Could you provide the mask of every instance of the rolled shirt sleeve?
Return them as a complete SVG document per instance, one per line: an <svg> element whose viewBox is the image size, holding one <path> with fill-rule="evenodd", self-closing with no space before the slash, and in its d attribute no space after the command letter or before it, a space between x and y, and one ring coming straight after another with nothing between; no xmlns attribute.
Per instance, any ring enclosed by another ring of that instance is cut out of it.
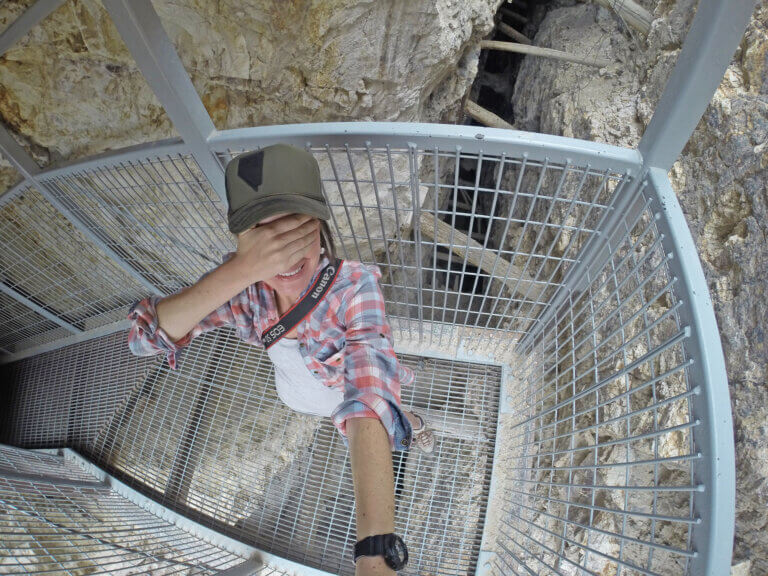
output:
<svg viewBox="0 0 768 576"><path fill-rule="evenodd" d="M165 354L170 368L175 370L177 365L177 352L188 345L193 339L202 334L223 326L236 325L234 306L243 306L244 293L225 303L209 314L193 327L187 335L174 342L168 334L159 326L157 314L157 305L163 298L156 296L148 297L133 305L128 315L128 319L131 323L128 338L128 346L132 353L139 356L148 356L160 354Z"/></svg>
<svg viewBox="0 0 768 576"><path fill-rule="evenodd" d="M353 296L348 302L343 316L346 328L344 366L344 400L334 411L332 417L334 424L346 440L346 422L351 418L366 417L379 419L388 434L391 450L403 450L409 448L412 432L411 427L401 408L400 389L400 366L393 348L391 329L385 315L384 302L377 280L378 274L367 271L358 282Z"/></svg>

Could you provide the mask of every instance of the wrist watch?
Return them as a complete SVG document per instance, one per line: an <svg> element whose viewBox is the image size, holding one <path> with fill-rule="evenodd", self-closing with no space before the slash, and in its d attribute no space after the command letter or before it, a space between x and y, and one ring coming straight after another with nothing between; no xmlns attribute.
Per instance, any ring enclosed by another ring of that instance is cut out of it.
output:
<svg viewBox="0 0 768 576"><path fill-rule="evenodd" d="M382 535L370 536L356 543L354 551L354 557L355 563L360 556L383 556L387 565L392 569L397 571L406 566L408 559L408 555L407 548L402 538L392 533Z"/></svg>

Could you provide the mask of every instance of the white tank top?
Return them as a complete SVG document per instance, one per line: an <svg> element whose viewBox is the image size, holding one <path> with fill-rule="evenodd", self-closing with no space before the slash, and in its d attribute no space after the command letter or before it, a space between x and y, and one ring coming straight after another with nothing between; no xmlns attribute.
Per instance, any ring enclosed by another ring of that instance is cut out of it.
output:
<svg viewBox="0 0 768 576"><path fill-rule="evenodd" d="M275 367L276 388L278 395L283 402L295 411L318 416L329 417L333 411L343 400L343 390L326 387L312 375L306 366L300 352L298 340L283 337L267 350L269 356Z"/></svg>

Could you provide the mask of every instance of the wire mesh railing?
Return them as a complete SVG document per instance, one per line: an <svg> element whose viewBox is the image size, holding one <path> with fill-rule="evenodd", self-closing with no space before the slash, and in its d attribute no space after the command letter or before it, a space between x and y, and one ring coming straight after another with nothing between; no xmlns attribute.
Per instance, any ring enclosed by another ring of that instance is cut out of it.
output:
<svg viewBox="0 0 768 576"><path fill-rule="evenodd" d="M70 449L59 450L56 454L14 448L0 445L0 508L3 520L0 524L0 535L3 547L0 551L0 568L3 574L174 574L218 574L224 576L288 576L301 567L216 534L153 503L85 460ZM307 576L330 576L324 572L309 570Z"/></svg>
<svg viewBox="0 0 768 576"><path fill-rule="evenodd" d="M101 429L121 406L129 392L143 381L147 371L156 359L133 357L127 349L124 332L100 338L96 347L93 340L80 343L4 367L4 380L7 384L2 390L4 401L4 417L0 427L5 442L19 446L34 448L52 448L66 446L81 448L92 445Z"/></svg>
<svg viewBox="0 0 768 576"><path fill-rule="evenodd" d="M97 247L90 243L33 188L27 188L0 205L0 240L4 248L0 253L0 274L4 295L0 317L7 319L2 327L4 348L15 351L26 343L39 343L54 336L48 332L61 333L60 326L71 332L83 332L123 318L129 304L142 294L142 288L121 270ZM25 304L33 306L38 316L46 313L47 323L30 314L18 311L18 301L9 295L18 296ZM21 324L20 316L32 320L32 326Z"/></svg>
<svg viewBox="0 0 768 576"><path fill-rule="evenodd" d="M208 270L221 262L220 255L234 249L234 243L226 228L226 207L214 192L192 157L180 145L160 155L136 156L120 161L101 164L87 164L81 168L56 172L41 177L55 198L134 268L162 292L168 294L192 283Z"/></svg>
<svg viewBox="0 0 768 576"><path fill-rule="evenodd" d="M499 146L470 137L443 147L437 138L414 137L374 147L374 134L345 134L342 144L327 135L308 135L300 141L319 161L324 193L332 212L331 225L341 256L377 265L383 270L381 282L390 315L401 339L426 339L437 348L455 349L459 333L465 341L473 330L476 343L496 341L498 355L510 352L519 337L529 332L546 308L583 247L594 234L613 194L630 184L634 157L606 147L598 154L574 161L566 150ZM299 139L288 131L268 138L246 137L241 130L236 139L222 136L215 144L222 162L241 153L280 140Z"/></svg>
<svg viewBox="0 0 768 576"><path fill-rule="evenodd" d="M510 472L517 485L508 488L517 498L509 500L500 528L510 544L497 558L499 573L529 569L637 574L688 573L696 553L691 549L691 531L701 520L693 499L705 488L694 473L694 463L704 457L693 441L692 430L702 423L693 414L691 397L699 392L687 375L691 362L684 345L691 332L680 320L679 279L670 274L667 264L672 255L666 252L657 225L658 199L639 193L605 246L603 262L588 273L586 289L570 295L537 332L522 355L519 370L521 391L512 408L514 415L503 441Z"/></svg>
<svg viewBox="0 0 768 576"><path fill-rule="evenodd" d="M432 347L456 349L458 339L486 344L496 338L499 354L509 353L519 337L527 333L543 313L586 242L593 236L612 195L631 183L630 174L638 168L633 152L597 145L591 150L574 152L561 142L546 150L540 142L492 142L465 135L461 145L405 134L374 147L370 142L375 133L345 134L341 144L333 134L317 135L325 144L303 141L320 163L324 192L332 211L331 226L340 256L379 266L390 316L401 340L427 339ZM117 265L96 280L98 246L71 251L82 239L71 225L61 226L76 238L49 239L43 251L52 262L40 262L19 256L6 267L25 271L23 279L35 285L19 292L72 332L86 330L123 317L128 303L147 291L135 281L137 277L168 294L192 283L235 246L226 228L223 204L181 146L168 145L157 151L141 149L48 172L35 177L51 197L108 250L119 255L135 276L131 278ZM298 138L293 134L268 138L240 136L216 141L214 147L222 161L275 140ZM52 328L22 341L24 330L9 330L6 349L13 352L42 345L63 331ZM53 289L67 278L50 278L55 261L63 271L77 271L60 294ZM37 239L36 217L19 222L20 237ZM25 202L25 193L17 193L4 207L8 211ZM80 294L93 300L86 311L76 308ZM81 319L89 312L99 315L99 321ZM48 206L44 199L35 196L33 206Z"/></svg>
<svg viewBox="0 0 768 576"><path fill-rule="evenodd" d="M299 456L287 462L278 448L289 438L287 421L270 385L272 374L264 356L231 341L231 334L210 334L191 347L182 371L173 374L153 360L130 358L121 343L127 305L149 292L165 295L193 282L235 245L224 225L223 164L240 152L282 141L312 151L319 161L340 256L378 265L396 342L420 377L405 399L430 410L429 420L441 426L437 465L411 456L398 462L398 530L410 539L418 573L476 574L721 574L727 572L733 534L733 443L724 363L703 273L667 175L720 81L754 5L754 0L702 0L669 82L637 151L542 135L454 126L358 123L285 126L217 132L149 1L104 3L133 57L184 142L146 146L43 173L8 131L0 127L0 149L25 181L0 199L0 347L6 361L31 356L4 369L3 438L25 446L76 446L166 506L142 500L113 478L121 493L77 474L54 456L0 449L0 570L15 573L207 573L231 566L235 573L286 574L287 570L248 566L204 538L244 537L317 566L339 567L354 534L346 453L328 426L291 423L302 441L288 444ZM53 8L37 2L4 38L10 46ZM242 460L259 482L238 478L218 482ZM252 456L260 450L275 455L272 468ZM170 507L208 523L193 525ZM301 552L282 549L285 539Z"/></svg>
<svg viewBox="0 0 768 576"><path fill-rule="evenodd" d="M50 319L31 309L22 302L4 293L0 293L0 347L6 354L10 354L18 349L25 349L36 344L44 344L61 340L67 337L71 332Z"/></svg>
<svg viewBox="0 0 768 576"><path fill-rule="evenodd" d="M284 126L217 132L150 2L105 1L105 5L127 47L184 143L145 147L43 173L8 131L0 128L0 149L25 181L0 199L0 344L6 359L38 354L4 369L13 382L2 434L22 445L79 445L166 504L244 532L258 514L257 538L307 538L304 520L263 505L239 525L228 523L238 503L258 501L253 488L215 490L214 472L194 473L210 452L222 456L226 440L211 433L217 421L236 431L253 417L252 431L229 454L262 444L253 416L270 414L266 431L281 441L268 365L221 334L205 336L186 360L203 372L172 374L155 363L128 357L115 336L128 303L147 292L169 293L191 283L234 245L223 224L223 164L235 154L281 141L311 150L318 159L342 256L378 265L396 340L431 381L407 399L428 406L448 398L431 420L443 425L441 450L449 477L426 471L398 475L406 532L419 543L419 571L467 574L477 562L477 573L638 574L725 574L733 535L733 445L724 364L705 281L686 224L666 176L712 96L754 7L754 0L701 1L677 63L637 151L550 136L456 126L363 123ZM171 524L145 511L124 495L82 477L70 478L60 461L0 449L0 486L2 569L23 573L211 572L236 560L200 537L207 529L176 515ZM317 427L306 434L324 448L325 459L285 467L267 483L285 495L336 492L331 506L311 515L309 532L318 526L328 534L319 563L349 546L351 509L342 483L344 455L336 439ZM8 46L18 40L57 4L38 2L3 35ZM495 474L489 492L462 464L488 471L493 454ZM426 552L450 557L451 567L428 565ZM441 525L435 540L419 521L426 515ZM483 524L487 520L479 554L471 533ZM440 514L447 508L464 515L463 526ZM225 415L217 411L228 394L233 399ZM457 362L455 358L482 360L483 367ZM309 472L316 463L323 469L316 483ZM174 513L149 503L164 519Z"/></svg>
<svg viewBox="0 0 768 576"><path fill-rule="evenodd" d="M57 455L43 452L29 450L3 445L0 449L0 469L6 474L11 473L17 475L38 476L42 478L56 478L67 481L75 481L95 483L96 479L91 475L66 461Z"/></svg>
<svg viewBox="0 0 768 576"><path fill-rule="evenodd" d="M478 138L466 131L459 137L343 132L295 132L284 126L269 136L240 132L212 143L221 160L278 141L301 144L318 158L339 256L380 266L386 305L403 361L420 375L403 400L423 409L440 430L436 462L413 457L398 461L398 530L413 542L412 564L417 573L597 573L650 574L695 572L704 554L695 542L706 530L712 479L704 473L712 446L700 414L706 375L691 371L700 355L699 336L689 321L690 284L678 267L684 257L671 239L668 199L661 203L658 186L643 178L634 152L591 144L573 154L566 139ZM4 437L22 446L76 446L139 491L217 531L318 569L345 573L354 535L352 487L345 448L330 426L291 412L277 400L267 355L236 341L228 331L206 335L185 352L175 373L156 360L131 358L119 334L83 342L11 365L12 397ZM189 282L231 247L218 198L196 180L195 172L145 185L135 176L190 163L180 152L155 158L139 150L106 162L59 170L44 179L61 202L114 250L124 241L123 258L164 290ZM190 258L190 247L210 255L207 260ZM208 209L202 226L193 206ZM139 218L150 231L132 234ZM490 488L494 453L499 473ZM508 367L505 379L491 359ZM483 363L457 362L457 355Z"/></svg>

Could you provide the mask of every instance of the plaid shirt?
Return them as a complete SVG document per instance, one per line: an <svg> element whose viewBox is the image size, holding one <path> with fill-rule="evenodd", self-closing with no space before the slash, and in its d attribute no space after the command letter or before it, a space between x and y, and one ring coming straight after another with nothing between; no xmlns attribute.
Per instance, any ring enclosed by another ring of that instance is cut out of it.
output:
<svg viewBox="0 0 768 576"><path fill-rule="evenodd" d="M344 389L344 400L333 412L331 419L346 441L346 423L349 418L362 417L378 418L387 430L392 450L408 449L412 429L400 406L400 387L411 383L414 378L413 372L399 363L393 349L393 337L385 313L384 300L378 283L381 273L378 267L365 265L354 261L344 261L332 287L308 318L296 326L300 350L307 367L324 385ZM127 343L134 354L144 356L165 353L170 367L176 369L176 353L199 335L223 326L234 326L239 339L262 347L261 334L280 318L273 291L260 282L252 285L212 312L193 328L186 336L174 343L164 330L158 326L156 307L161 298L153 295L133 305L128 317L132 321ZM329 261L323 256L303 296Z"/></svg>

